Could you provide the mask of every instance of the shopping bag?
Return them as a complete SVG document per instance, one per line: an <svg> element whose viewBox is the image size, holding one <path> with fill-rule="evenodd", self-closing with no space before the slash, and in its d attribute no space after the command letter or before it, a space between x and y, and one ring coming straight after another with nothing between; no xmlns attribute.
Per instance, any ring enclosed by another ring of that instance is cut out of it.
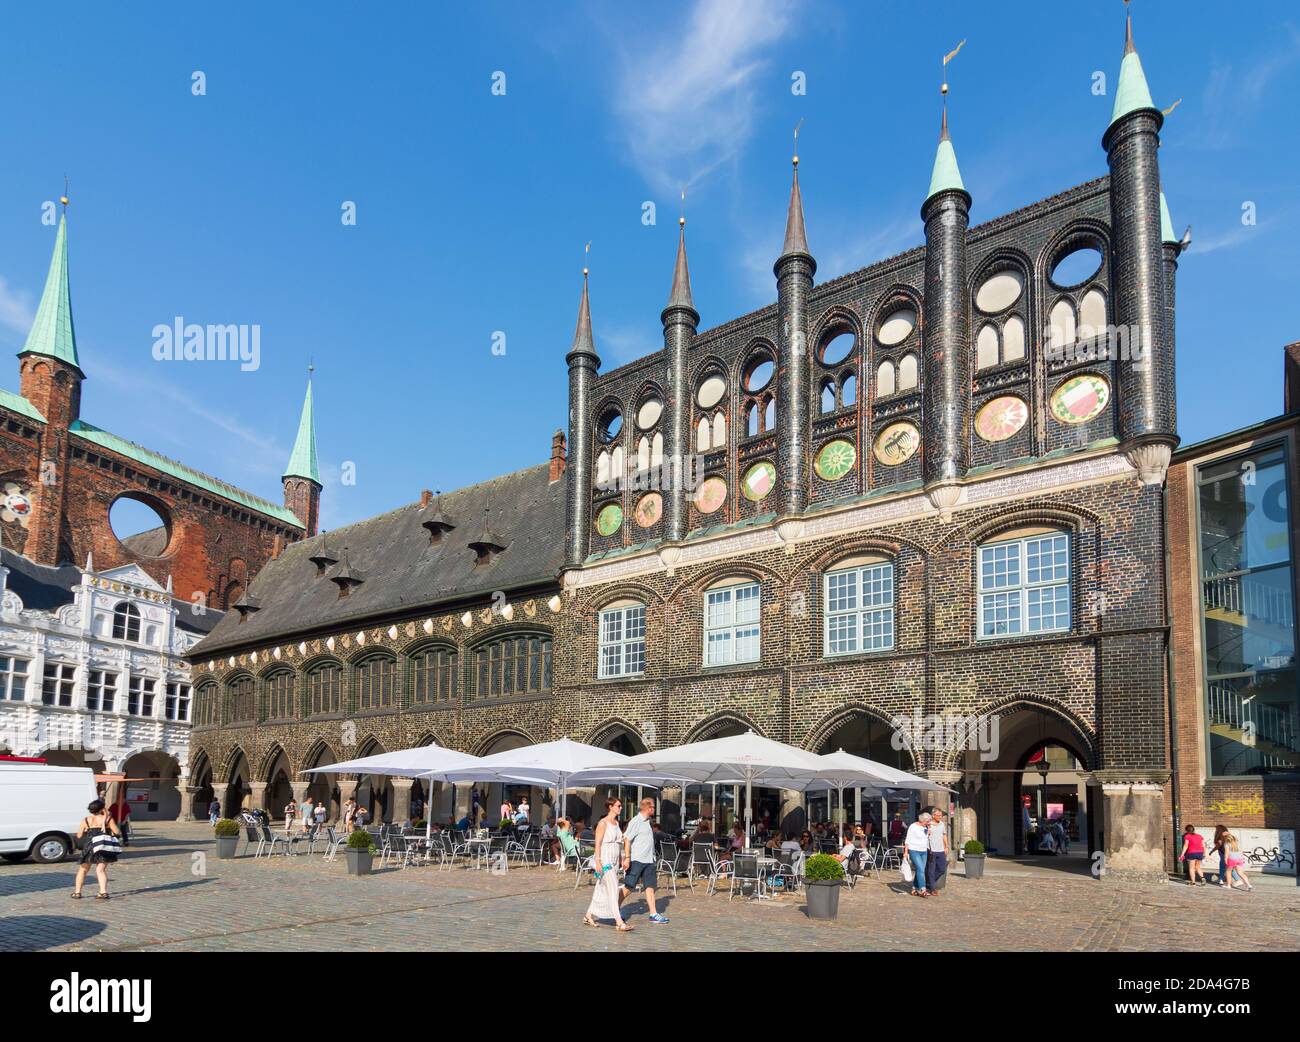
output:
<svg viewBox="0 0 1300 1042"><path fill-rule="evenodd" d="M914 880L914 871L909 857L904 857L901 861L900 866L900 870L904 881L911 882Z"/></svg>

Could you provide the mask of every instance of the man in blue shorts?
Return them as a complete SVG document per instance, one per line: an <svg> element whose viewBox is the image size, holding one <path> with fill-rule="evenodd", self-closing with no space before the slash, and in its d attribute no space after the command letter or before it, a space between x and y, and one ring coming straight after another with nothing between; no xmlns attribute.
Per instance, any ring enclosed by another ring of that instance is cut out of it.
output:
<svg viewBox="0 0 1300 1042"><path fill-rule="evenodd" d="M640 802L638 815L633 818L624 834L624 896L634 890L639 883L643 885L649 912L649 922L657 924L667 923L669 919L657 912L655 893L657 878L653 828L650 823L654 810L654 801L647 798Z"/></svg>

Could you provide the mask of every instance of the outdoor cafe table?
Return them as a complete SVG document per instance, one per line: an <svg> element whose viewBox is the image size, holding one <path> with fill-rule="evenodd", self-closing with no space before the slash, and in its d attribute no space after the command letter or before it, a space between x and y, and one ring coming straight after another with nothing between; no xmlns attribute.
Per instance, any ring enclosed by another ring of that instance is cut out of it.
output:
<svg viewBox="0 0 1300 1042"><path fill-rule="evenodd" d="M466 841L467 854L471 855L473 859L471 867L475 868L486 867L492 838L493 837L477 837L471 838Z"/></svg>

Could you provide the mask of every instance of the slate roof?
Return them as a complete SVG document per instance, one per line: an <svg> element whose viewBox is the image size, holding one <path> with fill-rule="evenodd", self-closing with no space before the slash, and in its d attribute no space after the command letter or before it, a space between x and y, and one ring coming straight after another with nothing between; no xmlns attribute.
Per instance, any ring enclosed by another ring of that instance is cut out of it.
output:
<svg viewBox="0 0 1300 1042"><path fill-rule="evenodd" d="M71 564L49 566L36 563L7 548L0 548L0 559L9 571L7 586L20 597L25 608L50 612L73 602L72 588L80 584L82 573L80 568ZM225 613L209 608L204 615L193 615L191 601L173 598L172 603L177 610L176 624L180 629L201 635L210 633Z"/></svg>
<svg viewBox="0 0 1300 1042"><path fill-rule="evenodd" d="M497 590L508 591L555 582L564 560L565 479L549 483L549 464L542 464L447 493L423 508L417 503L290 545L278 558L266 564L248 587L261 607L241 620L233 611L189 655L196 660L234 647L266 643L315 630L396 615L412 615L444 603L487 597ZM486 510L489 527L505 548L486 564L476 565L476 552L468 545L483 531ZM431 546L429 531L421 524L438 510L455 527ZM363 581L341 598L339 586L330 579L343 563ZM321 575L309 558L323 547L339 562Z"/></svg>

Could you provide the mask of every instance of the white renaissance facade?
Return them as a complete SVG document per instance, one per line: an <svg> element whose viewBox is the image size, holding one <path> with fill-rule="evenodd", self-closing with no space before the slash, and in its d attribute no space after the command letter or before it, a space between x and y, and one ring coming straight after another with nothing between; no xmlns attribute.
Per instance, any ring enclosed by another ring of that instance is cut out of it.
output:
<svg viewBox="0 0 1300 1042"><path fill-rule="evenodd" d="M186 625L188 605L176 605L171 594L135 564L97 574L89 558L85 567L44 568L6 553L0 568L0 753L42 758L51 763L92 767L99 774L119 775L135 820L176 819L182 807L177 781L187 774L192 700L189 668L183 657L215 620L194 619L203 626ZM41 608L26 605L20 588L30 599L45 602Z"/></svg>

